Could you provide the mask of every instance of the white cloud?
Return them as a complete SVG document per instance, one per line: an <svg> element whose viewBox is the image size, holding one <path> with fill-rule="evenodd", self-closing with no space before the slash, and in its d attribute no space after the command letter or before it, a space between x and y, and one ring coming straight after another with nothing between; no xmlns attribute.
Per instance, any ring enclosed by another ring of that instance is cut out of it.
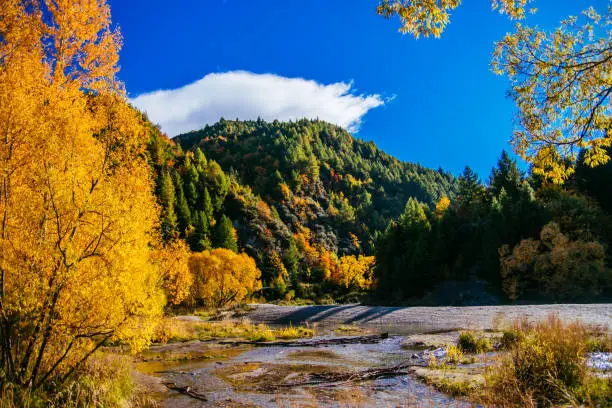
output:
<svg viewBox="0 0 612 408"><path fill-rule="evenodd" d="M209 74L195 82L176 89L156 91L139 95L131 100L133 105L146 112L152 121L161 125L162 129L170 136L202 128L206 124L213 124L221 118L249 120L259 118L270 121L277 119L282 121L306 118L318 118L341 126L352 132L358 131L362 118L369 110L385 104L380 95L361 95L354 92L352 83L341 82L327 85L300 78L288 78L270 74L256 74L244 71L229 71L231 72Z"/></svg>

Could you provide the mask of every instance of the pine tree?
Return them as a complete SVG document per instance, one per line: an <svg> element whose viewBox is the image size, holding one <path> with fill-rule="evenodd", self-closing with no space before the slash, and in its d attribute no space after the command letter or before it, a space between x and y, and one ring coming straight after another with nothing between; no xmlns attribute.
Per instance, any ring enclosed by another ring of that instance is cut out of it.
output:
<svg viewBox="0 0 612 408"><path fill-rule="evenodd" d="M206 215L203 211L194 211L193 226L193 230L190 237L190 246L192 251L199 252L211 249L210 234L209 227L210 223Z"/></svg>
<svg viewBox="0 0 612 408"><path fill-rule="evenodd" d="M191 224L191 212L186 198L184 192L183 188L182 181L178 172L174 171L172 172L175 187L176 195L176 201L175 210L177 218L178 228L181 235L185 234L186 230L188 229Z"/></svg>
<svg viewBox="0 0 612 408"><path fill-rule="evenodd" d="M203 169L206 167L207 163L206 157L202 151L199 147L197 147L194 152L194 158L195 164L198 169L198 170Z"/></svg>
<svg viewBox="0 0 612 408"><path fill-rule="evenodd" d="M521 172L518 168L516 161L510 158L509 154L504 149L498 161L496 168L493 168L490 180L490 189L494 197L497 197L500 193L503 188L510 197L516 197L520 191L523 177Z"/></svg>
<svg viewBox="0 0 612 408"><path fill-rule="evenodd" d="M220 219L217 223L215 227L214 242L216 248L224 248L229 249L235 252L238 252L238 246L237 241L236 234L231 221L226 215L222 215Z"/></svg>
<svg viewBox="0 0 612 408"><path fill-rule="evenodd" d="M204 188L201 200L202 210L206 216L207 220L209 220L209 224L211 219L212 221L213 219L213 207L211 197L207 188Z"/></svg>
<svg viewBox="0 0 612 408"><path fill-rule="evenodd" d="M160 175L159 188L159 198L162 209L161 220L161 229L163 240L169 240L175 233L177 226L177 216L175 212L175 191L173 182L169 172L165 168Z"/></svg>

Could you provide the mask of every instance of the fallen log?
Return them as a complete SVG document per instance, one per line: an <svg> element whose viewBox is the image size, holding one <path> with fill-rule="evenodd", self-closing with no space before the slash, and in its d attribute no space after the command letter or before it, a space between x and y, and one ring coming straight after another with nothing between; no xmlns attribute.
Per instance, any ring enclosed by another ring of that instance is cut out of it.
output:
<svg viewBox="0 0 612 408"><path fill-rule="evenodd" d="M162 383L169 389L175 391L201 401L208 401L204 394L199 393L191 390L190 386L181 387L176 385L176 383L170 382L166 383Z"/></svg>
<svg viewBox="0 0 612 408"><path fill-rule="evenodd" d="M218 344L231 345L251 345L259 347L269 347L273 346L280 347L316 347L334 345L363 344L375 344L389 337L388 333L384 333L377 335L357 336L349 337L326 338L313 340L279 341L268 342L250 341L222 341Z"/></svg>

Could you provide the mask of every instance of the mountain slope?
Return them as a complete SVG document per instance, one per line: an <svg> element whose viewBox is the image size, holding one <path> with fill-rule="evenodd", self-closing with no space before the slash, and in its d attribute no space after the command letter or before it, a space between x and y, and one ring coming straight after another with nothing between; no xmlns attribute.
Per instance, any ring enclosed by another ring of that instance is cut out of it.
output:
<svg viewBox="0 0 612 408"><path fill-rule="evenodd" d="M217 124L173 138L186 150L200 148L207 157L218 162L224 171L234 174L241 183L249 186L271 206L276 209L281 218L295 234L302 227L308 228L314 243L321 244L326 250L341 254L371 253L375 234L385 229L389 222L401 214L409 198L413 197L432 206L443 196L453 196L457 183L451 174L425 168L417 164L402 162L378 149L374 143L357 140L342 128L317 120L301 120L297 122L229 121L221 119Z"/></svg>

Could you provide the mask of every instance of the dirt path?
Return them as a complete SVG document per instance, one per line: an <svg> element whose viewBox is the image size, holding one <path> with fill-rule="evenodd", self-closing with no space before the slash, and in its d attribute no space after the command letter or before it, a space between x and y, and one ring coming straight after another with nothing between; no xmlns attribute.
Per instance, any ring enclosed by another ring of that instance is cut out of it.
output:
<svg viewBox="0 0 612 408"><path fill-rule="evenodd" d="M247 317L255 323L265 323L273 325L304 324L327 326L343 324L353 324L363 327L370 327L396 334L407 334L456 329L491 329L499 323L511 321L522 316L535 320L546 318L550 313L558 313L563 320L580 320L587 324L607 327L612 330L612 304L562 305L486 306L460 307L401 307L362 306L357 304L333 306L281 306L256 304Z"/></svg>

